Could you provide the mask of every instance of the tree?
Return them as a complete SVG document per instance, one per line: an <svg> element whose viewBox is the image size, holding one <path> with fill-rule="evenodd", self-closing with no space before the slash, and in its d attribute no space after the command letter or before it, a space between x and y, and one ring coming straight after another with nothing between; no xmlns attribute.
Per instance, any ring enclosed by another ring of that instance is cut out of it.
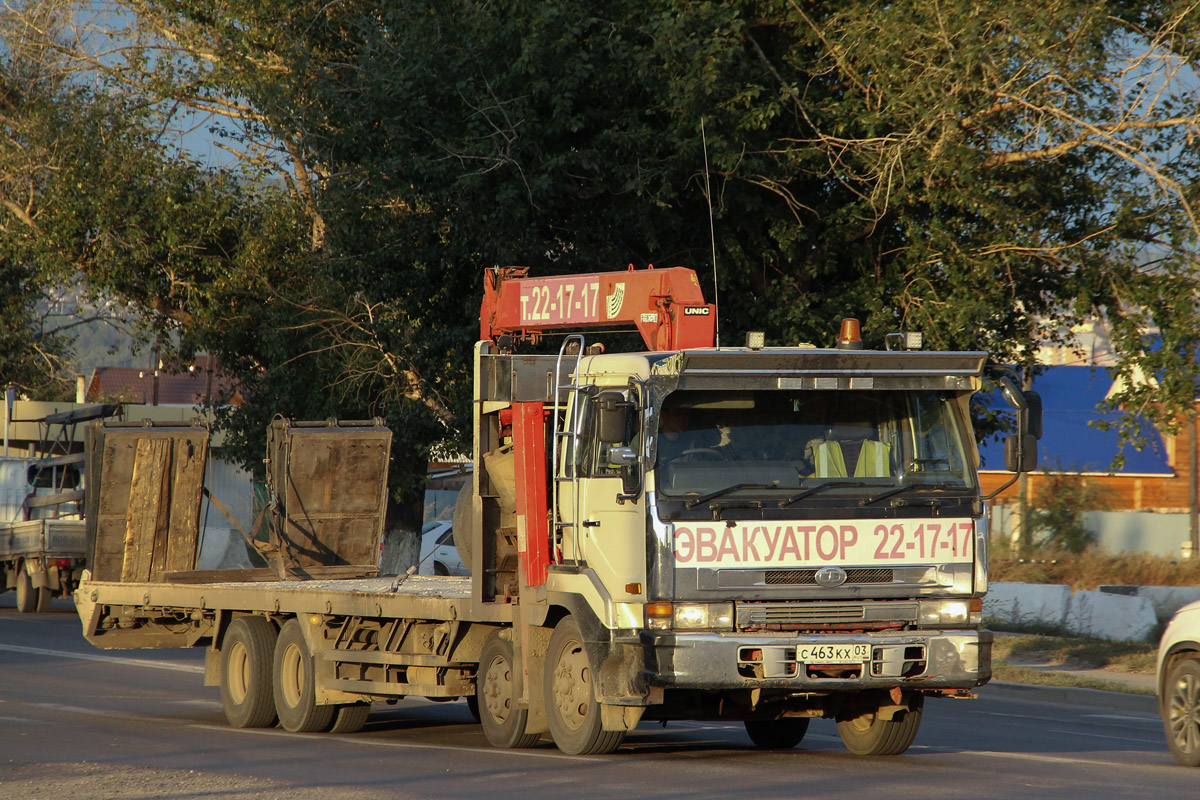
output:
<svg viewBox="0 0 1200 800"><path fill-rule="evenodd" d="M91 285L146 308L162 329L180 330L184 347L206 347L239 369L255 410L226 419L249 452L266 413L353 417L383 414L405 434L396 492L411 510L428 448L463 443L480 270L495 264L527 263L539 274L678 262L708 268L708 214L714 208L723 341L763 328L774 343L832 343L840 316L859 315L870 344L896 328L922 329L933 347L987 349L997 361L1030 364L1037 343L1096 311L1112 319L1123 371L1142 364L1184 386L1163 407L1195 390L1196 364L1181 355L1196 329L1196 61L1200 19L1189 2L1107 2L883 4L850 0L813 7L786 0L699 3L668 0L350 3L262 0L122 0L103 22L117 33L104 53L86 36L40 36L36 50L100 80L101 90L54 102L56 112L105 121L104 174L80 157L53 180L89 175L113 196L79 211L80 230L129 232L129 207L142 233L132 255L110 248L78 266ZM181 109L207 115L238 166L224 173L173 152L150 131L182 124ZM1147 350L1143 334L1153 324L1169 347Z"/></svg>

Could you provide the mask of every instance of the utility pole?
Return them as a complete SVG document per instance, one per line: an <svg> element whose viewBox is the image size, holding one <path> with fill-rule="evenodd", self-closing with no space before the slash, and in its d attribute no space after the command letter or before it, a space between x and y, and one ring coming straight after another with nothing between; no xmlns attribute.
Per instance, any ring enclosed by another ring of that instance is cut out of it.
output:
<svg viewBox="0 0 1200 800"><path fill-rule="evenodd" d="M1200 558L1200 485L1198 481L1200 477L1200 453L1198 453L1197 430L1197 412L1195 399L1193 399L1187 417L1189 460L1189 522L1190 544L1190 558Z"/></svg>
<svg viewBox="0 0 1200 800"><path fill-rule="evenodd" d="M1028 473L1021 471L1018 478L1018 496L1019 544L1019 553L1022 558L1031 558L1033 547L1033 539L1032 528L1029 521ZM1022 390L1027 391L1032 390L1032 374L1030 368L1025 368L1022 372ZM1022 432L1018 424L1018 434Z"/></svg>

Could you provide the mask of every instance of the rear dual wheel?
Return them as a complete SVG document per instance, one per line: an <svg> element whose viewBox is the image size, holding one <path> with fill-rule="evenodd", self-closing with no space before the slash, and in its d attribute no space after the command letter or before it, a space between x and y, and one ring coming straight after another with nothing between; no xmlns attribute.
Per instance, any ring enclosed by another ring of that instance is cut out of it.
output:
<svg viewBox="0 0 1200 800"><path fill-rule="evenodd" d="M297 621L291 619L278 633L270 620L261 616L241 616L232 621L223 640L220 664L220 686L223 706L227 720L234 728L271 727L279 720L288 731L312 731L327 730L333 733L351 733L362 728L370 712L370 703L316 706L312 657Z"/></svg>
<svg viewBox="0 0 1200 800"><path fill-rule="evenodd" d="M45 612L49 610L52 596L51 590L45 587L34 587L32 575L27 571L24 562L17 568L16 605L17 609L20 613Z"/></svg>
<svg viewBox="0 0 1200 800"><path fill-rule="evenodd" d="M272 666L277 637L276 628L267 618L259 616L241 616L232 621L222 641L220 664L220 687L223 709L230 725L240 728L258 728L273 726L277 718L272 691Z"/></svg>
<svg viewBox="0 0 1200 800"><path fill-rule="evenodd" d="M274 653L273 690L275 707L281 726L291 732L310 732L328 730L333 726L336 705L316 705L314 662L298 620L290 619L280 630Z"/></svg>

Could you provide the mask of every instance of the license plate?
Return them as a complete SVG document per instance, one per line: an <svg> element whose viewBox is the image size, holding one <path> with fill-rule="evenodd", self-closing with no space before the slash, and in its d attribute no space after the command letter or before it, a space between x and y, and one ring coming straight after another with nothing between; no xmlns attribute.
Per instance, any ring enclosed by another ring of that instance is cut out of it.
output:
<svg viewBox="0 0 1200 800"><path fill-rule="evenodd" d="M814 644L797 646L796 657L797 662L807 664L847 664L865 662L870 660L871 648L870 644Z"/></svg>

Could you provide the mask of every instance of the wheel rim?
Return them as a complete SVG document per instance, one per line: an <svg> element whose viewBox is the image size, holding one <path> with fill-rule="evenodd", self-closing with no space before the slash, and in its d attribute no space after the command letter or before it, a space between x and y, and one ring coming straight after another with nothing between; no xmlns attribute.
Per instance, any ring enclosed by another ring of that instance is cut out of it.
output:
<svg viewBox="0 0 1200 800"><path fill-rule="evenodd" d="M284 652L280 671L282 692L288 707L295 707L299 705L304 675L304 667L302 655L299 648L294 645L289 645Z"/></svg>
<svg viewBox="0 0 1200 800"><path fill-rule="evenodd" d="M248 687L250 680L250 665L247 651L243 643L239 641L234 643L229 650L229 663L227 689L231 700L236 704L243 704L248 694Z"/></svg>
<svg viewBox="0 0 1200 800"><path fill-rule="evenodd" d="M867 733L875 725L877 718L876 713L870 713L851 720L848 724L851 729L857 733Z"/></svg>
<svg viewBox="0 0 1200 800"><path fill-rule="evenodd" d="M1178 750L1187 754L1196 753L1200 748L1200 679L1190 674L1184 674L1177 679L1173 687L1169 705L1169 722L1173 740Z"/></svg>
<svg viewBox="0 0 1200 800"><path fill-rule="evenodd" d="M586 655L581 645L575 641L565 643L555 671L553 688L555 700L561 719L571 730L578 730L587 722L592 698L589 667Z"/></svg>
<svg viewBox="0 0 1200 800"><path fill-rule="evenodd" d="M503 657L497 656L489 664L486 671L484 687L484 699L487 712L495 721L501 724L506 722L511 711L512 685L510 664Z"/></svg>

